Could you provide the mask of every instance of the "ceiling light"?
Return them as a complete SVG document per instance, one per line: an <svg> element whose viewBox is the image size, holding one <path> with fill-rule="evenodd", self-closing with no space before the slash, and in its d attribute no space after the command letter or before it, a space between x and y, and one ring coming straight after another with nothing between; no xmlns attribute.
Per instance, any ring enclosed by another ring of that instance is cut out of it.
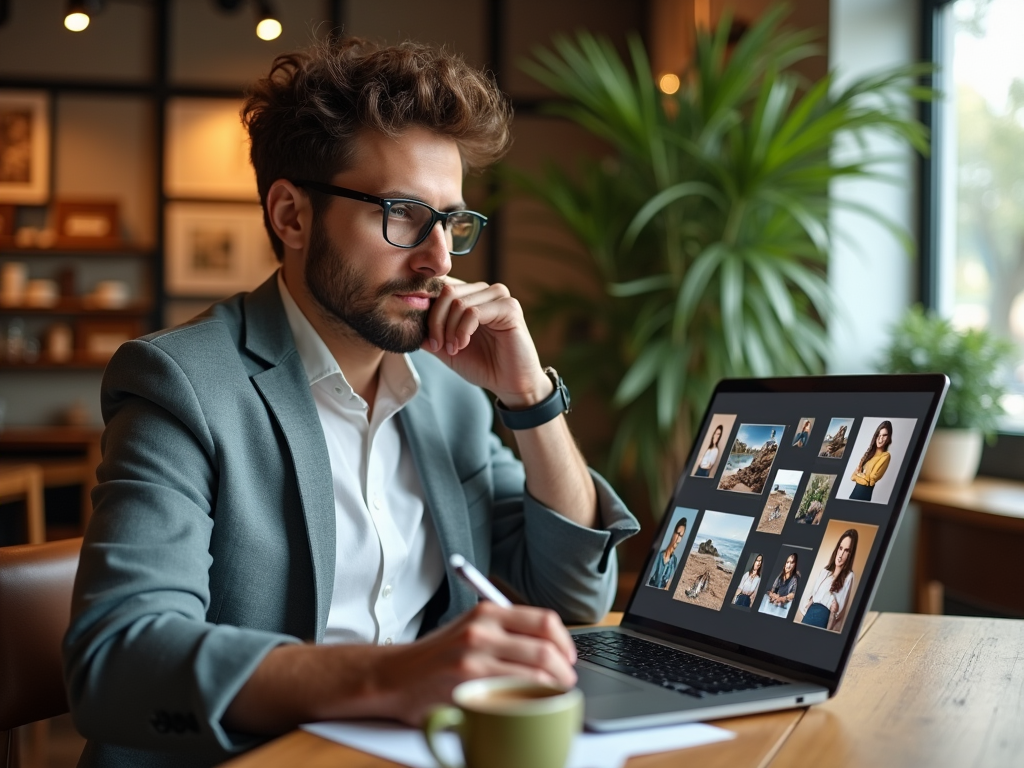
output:
<svg viewBox="0 0 1024 768"><path fill-rule="evenodd" d="M64 26L69 30L75 32L80 32L86 29L89 25L91 20L90 15L95 13L100 10L100 2L97 0L71 0L68 4L68 10L64 20Z"/></svg>
<svg viewBox="0 0 1024 768"><path fill-rule="evenodd" d="M278 38L282 32L282 25L272 10L269 3L264 0L258 3L259 19L256 30L256 33L259 38L266 41L270 41Z"/></svg>

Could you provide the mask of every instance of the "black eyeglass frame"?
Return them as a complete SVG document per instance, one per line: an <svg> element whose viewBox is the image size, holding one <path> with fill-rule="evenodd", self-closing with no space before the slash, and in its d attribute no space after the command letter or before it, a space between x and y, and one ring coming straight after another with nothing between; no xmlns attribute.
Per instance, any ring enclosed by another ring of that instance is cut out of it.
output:
<svg viewBox="0 0 1024 768"><path fill-rule="evenodd" d="M347 188L309 180L294 179L290 182L297 186L330 195L378 205L383 209L382 232L385 241L398 248L409 249L417 247L429 236L437 222L441 222L443 229L447 229L447 222L450 217L459 214L468 214L478 219L481 223L473 243L465 250L449 251L449 255L456 256L469 254L476 245L488 220L486 216L474 211L462 210L447 212L439 211L422 201L408 198L382 198ZM401 203L412 203L426 208L431 214L430 224L424 228L424 233L416 242L407 245L395 243L388 238L387 229L388 215L392 206Z"/></svg>

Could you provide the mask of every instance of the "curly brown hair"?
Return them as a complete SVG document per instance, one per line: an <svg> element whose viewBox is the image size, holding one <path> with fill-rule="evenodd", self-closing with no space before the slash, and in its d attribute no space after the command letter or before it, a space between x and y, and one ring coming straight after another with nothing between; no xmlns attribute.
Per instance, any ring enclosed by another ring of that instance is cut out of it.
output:
<svg viewBox="0 0 1024 768"><path fill-rule="evenodd" d="M348 166L353 154L355 136L362 130L374 130L394 139L412 126L423 127L457 142L465 171L480 170L501 158L510 147L512 110L508 99L499 91L492 77L467 65L462 58L447 51L408 41L387 48L362 38L327 38L302 51L277 56L267 77L258 80L250 87L240 115L251 139L251 157L268 232L278 259L283 257L283 245L270 226L264 203L270 187L277 179L307 179L325 182ZM327 201L315 193L310 197L319 216Z"/></svg>

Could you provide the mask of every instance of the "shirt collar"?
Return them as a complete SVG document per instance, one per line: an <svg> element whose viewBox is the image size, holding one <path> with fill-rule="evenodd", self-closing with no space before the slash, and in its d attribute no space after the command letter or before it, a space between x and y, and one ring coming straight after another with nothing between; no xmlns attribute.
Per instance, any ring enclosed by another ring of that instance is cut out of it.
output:
<svg viewBox="0 0 1024 768"><path fill-rule="evenodd" d="M283 279L282 270L278 269L277 283L288 322L310 386L336 373L344 383L346 388L351 389L332 353L292 297ZM420 378L409 355L385 353L381 366L381 380L401 403L408 402L419 390Z"/></svg>

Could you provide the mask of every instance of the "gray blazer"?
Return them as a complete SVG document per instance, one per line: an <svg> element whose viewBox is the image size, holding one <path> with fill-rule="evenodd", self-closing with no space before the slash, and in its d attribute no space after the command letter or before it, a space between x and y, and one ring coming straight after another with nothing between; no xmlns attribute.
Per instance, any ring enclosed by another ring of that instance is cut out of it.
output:
<svg viewBox="0 0 1024 768"><path fill-rule="evenodd" d="M89 740L80 766L208 766L259 743L255 737L226 731L219 721L237 692L271 648L284 643L322 642L332 594L336 551L334 502L328 448L273 277L254 292L224 301L186 325L124 344L109 363L102 385L103 457L93 498L95 512L86 535L74 593L71 624L64 643L65 675L74 722ZM487 397L428 354L413 354L423 387L400 414L400 426L413 455L445 558L458 551L507 582L530 603L555 608L567 621L595 621L610 608L618 579L613 547L638 529L636 522L604 480L594 474L603 530L584 529L544 507L526 493L522 466L490 430L493 411ZM424 631L451 619L475 604L477 598L450 573L427 610Z"/></svg>

